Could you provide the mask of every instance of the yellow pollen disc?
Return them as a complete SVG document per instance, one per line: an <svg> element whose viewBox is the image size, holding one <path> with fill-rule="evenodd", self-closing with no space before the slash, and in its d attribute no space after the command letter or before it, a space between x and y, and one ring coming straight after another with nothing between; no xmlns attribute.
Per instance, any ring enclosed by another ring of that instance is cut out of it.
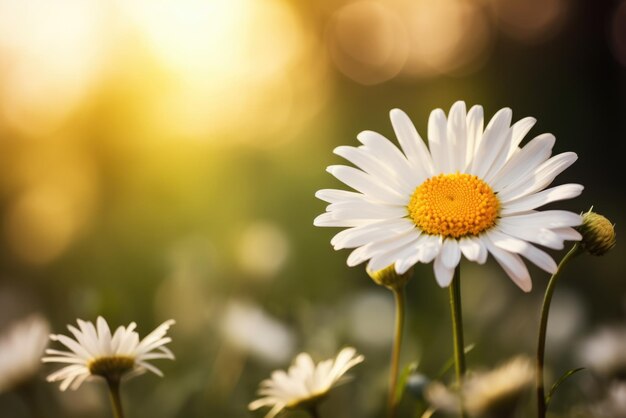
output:
<svg viewBox="0 0 626 418"><path fill-rule="evenodd" d="M113 377L117 378L132 370L135 364L135 357L114 355L116 356L109 356L92 359L87 365L89 370L92 375L98 375L107 378L111 378Z"/></svg>
<svg viewBox="0 0 626 418"><path fill-rule="evenodd" d="M500 204L496 195L488 184L474 175L457 173L455 174L442 174L428 179L418 186L412 196L408 206L409 216L419 228L431 235L458 238L465 236L475 236L490 228L495 224L499 211Z"/></svg>

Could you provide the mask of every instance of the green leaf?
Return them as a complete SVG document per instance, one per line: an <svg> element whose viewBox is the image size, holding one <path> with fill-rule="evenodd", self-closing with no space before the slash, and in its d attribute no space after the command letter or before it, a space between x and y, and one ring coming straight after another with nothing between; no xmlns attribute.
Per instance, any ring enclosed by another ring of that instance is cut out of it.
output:
<svg viewBox="0 0 626 418"><path fill-rule="evenodd" d="M399 377L398 382L396 389L395 398L396 403L399 403L401 400L410 374L417 370L418 362L414 361L403 368L401 372Z"/></svg>
<svg viewBox="0 0 626 418"><path fill-rule="evenodd" d="M551 400L558 387L570 377L576 373L580 371L585 369L584 367L580 367L578 368L572 369L566 372L554 383L546 397L546 409L550 403Z"/></svg>
<svg viewBox="0 0 626 418"><path fill-rule="evenodd" d="M451 356L448 360L440 370L436 378L437 380L441 380L444 375L454 366L454 356ZM473 350L475 348L476 344L472 343L473 344L467 345L464 349L464 353L467 354Z"/></svg>

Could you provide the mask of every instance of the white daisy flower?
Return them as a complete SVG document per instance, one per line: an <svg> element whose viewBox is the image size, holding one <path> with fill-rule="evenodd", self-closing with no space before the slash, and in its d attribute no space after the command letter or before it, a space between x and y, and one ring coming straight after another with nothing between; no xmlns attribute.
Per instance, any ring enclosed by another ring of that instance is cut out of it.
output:
<svg viewBox="0 0 626 418"><path fill-rule="evenodd" d="M577 355L581 363L603 377L608 379L619 378L623 379L626 378L626 326L622 325L613 325L611 326L604 326L583 340L577 347Z"/></svg>
<svg viewBox="0 0 626 418"><path fill-rule="evenodd" d="M128 377L142 373L148 370L162 377L162 372L147 361L157 359L174 359L174 355L165 345L171 342L171 338L165 336L170 326L174 324L175 320L168 320L162 324L140 341L138 333L134 331L137 323L132 322L126 327L120 325L112 335L108 324L102 317L98 317L95 325L91 322L77 320L79 329L71 325L67 326L75 339L62 335L50 335L51 340L58 341L72 351L61 351L47 348L46 353L50 356L42 358L43 362L67 363L69 365L51 374L47 378L48 382L62 381L60 388L63 392L69 387L76 389L87 379L93 376L99 376L112 381L118 381L124 376Z"/></svg>
<svg viewBox="0 0 626 418"><path fill-rule="evenodd" d="M331 389L346 380L345 373L350 369L364 360L363 355L358 355L353 347L346 347L340 351L336 358L324 360L316 365L308 353L302 353L297 356L288 371L277 370L272 373L271 378L261 382L258 393L261 397L249 404L249 409L254 410L267 406L272 407L264 418L273 418L284 409L304 408L314 405L326 396Z"/></svg>
<svg viewBox="0 0 626 418"><path fill-rule="evenodd" d="M551 249L563 249L565 240L580 240L581 235L571 227L581 224L581 215L561 210L536 211L540 207L551 202L577 197L584 187L577 184L566 184L546 189L554 179L577 159L576 153L568 152L550 157L555 138L552 134L541 134L522 147L518 146L537 120L529 117L511 125L512 113L509 108L500 109L483 130L483 108L475 105L467 113L464 101L452 105L448 118L440 108L432 111L428 124L428 149L407 115L397 108L389 113L401 150L377 132L363 131L356 138L363 144L357 147L341 146L333 151L354 164L357 168L339 165L328 167L327 171L356 191L326 189L317 192L315 196L331 204L314 221L315 226L347 227L330 240L335 249L356 248L348 257L348 265L353 266L369 260L367 269L374 272L394 263L397 273L402 274L417 263L429 263L434 260L434 274L440 286L449 286L462 255L469 260L483 264L489 252L517 285L526 292L532 289L531 277L520 255L550 273L555 273L557 265L548 254L533 244L538 244Z"/></svg>
<svg viewBox="0 0 626 418"><path fill-rule="evenodd" d="M38 315L32 315L13 324L0 338L0 393L13 389L25 382L36 374L41 364L40 359L48 342L49 324L44 318Z"/></svg>
<svg viewBox="0 0 626 418"><path fill-rule="evenodd" d="M464 408L471 417L512 417L522 398L527 395L534 381L534 370L532 361L524 356L517 356L494 370L470 373L465 377L460 391L449 389L439 382L432 383L426 390L425 395L430 404L436 409L445 412L458 414L460 410L460 399L463 399Z"/></svg>

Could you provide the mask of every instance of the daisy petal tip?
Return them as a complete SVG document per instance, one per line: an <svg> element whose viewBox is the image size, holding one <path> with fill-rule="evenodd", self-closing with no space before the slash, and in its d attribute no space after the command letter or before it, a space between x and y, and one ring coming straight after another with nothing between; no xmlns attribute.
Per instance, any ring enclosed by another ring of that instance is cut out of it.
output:
<svg viewBox="0 0 626 418"><path fill-rule="evenodd" d="M354 267L360 264L366 260L360 259L348 259L346 265L347 263L348 267Z"/></svg>
<svg viewBox="0 0 626 418"><path fill-rule="evenodd" d="M400 122L404 120L408 119L408 115L402 110L398 108L394 108L390 110L389 115L391 120L394 121Z"/></svg>
<svg viewBox="0 0 626 418"><path fill-rule="evenodd" d="M435 272L435 278L438 284L441 288L448 288L451 283L453 279L453 276L454 270L448 271L442 271L444 269Z"/></svg>
<svg viewBox="0 0 626 418"><path fill-rule="evenodd" d="M413 265L413 264L406 263L402 263L402 264L396 262L395 264L395 268L396 272L398 275L402 275L406 273Z"/></svg>
<svg viewBox="0 0 626 418"><path fill-rule="evenodd" d="M341 145L342 146L338 146L333 149L332 153L339 156L343 156L342 153L346 150L352 148L352 147Z"/></svg>
<svg viewBox="0 0 626 418"><path fill-rule="evenodd" d="M464 112L466 109L466 105L465 101L461 100L457 100L459 101L454 102L452 106L451 107L450 113L451 113L463 110Z"/></svg>
<svg viewBox="0 0 626 418"><path fill-rule="evenodd" d="M441 119L445 120L446 118L444 111L440 108L437 108L432 110L429 116L429 119Z"/></svg>

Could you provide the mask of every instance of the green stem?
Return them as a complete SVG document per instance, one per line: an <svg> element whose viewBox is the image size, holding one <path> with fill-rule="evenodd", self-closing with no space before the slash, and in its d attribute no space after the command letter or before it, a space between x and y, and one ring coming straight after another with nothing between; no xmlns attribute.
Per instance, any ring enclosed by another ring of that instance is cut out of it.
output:
<svg viewBox="0 0 626 418"><path fill-rule="evenodd" d="M26 405L29 411L32 418L41 418L45 416L41 407L42 401L38 395L38 389L35 382L30 380L20 385L16 388L16 392L22 399Z"/></svg>
<svg viewBox="0 0 626 418"><path fill-rule="evenodd" d="M120 379L107 379L107 382L109 390L109 395L112 405L114 418L124 418L123 409L122 409L120 393Z"/></svg>
<svg viewBox="0 0 626 418"><path fill-rule="evenodd" d="M578 242L576 243L560 262L556 271L551 277L545 292L541 313L536 360L536 383L537 405L537 418L545 418L546 414L545 387L544 386L544 370L545 348L549 311L552 297L557 281L564 266L574 257L580 253L582 249Z"/></svg>
<svg viewBox="0 0 626 418"><path fill-rule="evenodd" d="M307 409L312 418L320 418L320 415L316 404L313 404Z"/></svg>
<svg viewBox="0 0 626 418"><path fill-rule="evenodd" d="M395 418L398 404L397 385L399 370L399 360L403 334L405 311L405 306L404 285L399 285L401 286L390 287L394 295L396 311L395 314L395 327L390 370L389 390L388 409L388 418Z"/></svg>
<svg viewBox="0 0 626 418"><path fill-rule="evenodd" d="M460 391L463 377L466 369L463 332L461 297L460 270L460 265L455 270L453 279L449 287L449 297L451 312L453 335L453 341L456 377L457 385ZM463 401L461 398L460 403L460 417L465 418L465 413L463 405Z"/></svg>

